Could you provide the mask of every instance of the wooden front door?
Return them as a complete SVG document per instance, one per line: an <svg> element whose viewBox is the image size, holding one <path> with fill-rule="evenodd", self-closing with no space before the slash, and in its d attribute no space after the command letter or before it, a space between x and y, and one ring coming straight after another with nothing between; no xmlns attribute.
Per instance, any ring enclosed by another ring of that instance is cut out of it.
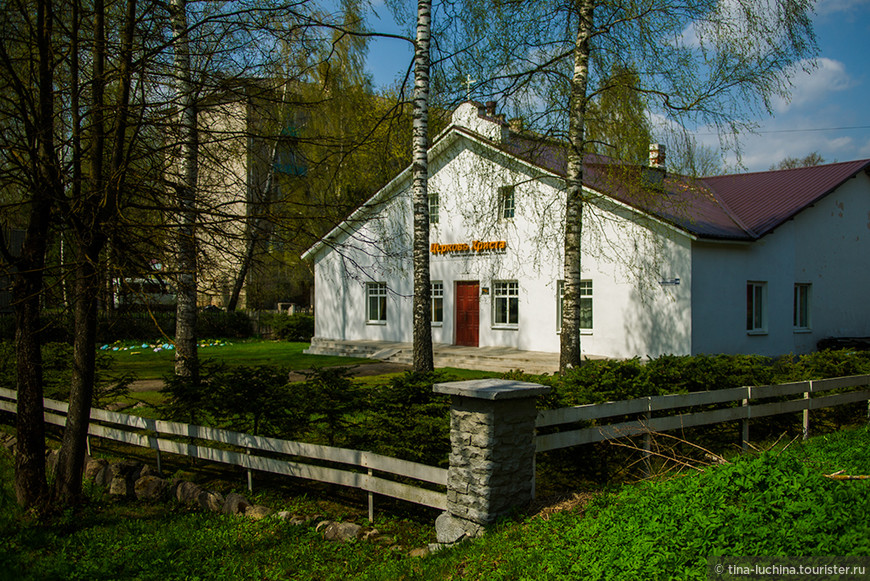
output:
<svg viewBox="0 0 870 581"><path fill-rule="evenodd" d="M455 345L478 346L479 316L479 281L462 281L456 283L456 322Z"/></svg>

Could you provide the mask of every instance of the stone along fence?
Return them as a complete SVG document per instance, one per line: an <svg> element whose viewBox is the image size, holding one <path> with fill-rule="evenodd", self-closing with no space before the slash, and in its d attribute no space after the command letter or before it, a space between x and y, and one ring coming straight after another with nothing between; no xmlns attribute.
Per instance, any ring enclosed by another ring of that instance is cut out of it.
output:
<svg viewBox="0 0 870 581"><path fill-rule="evenodd" d="M535 398L551 389L535 383L490 379L434 384L434 392L451 396L449 470L361 451L260 437L204 427L147 419L93 408L89 434L161 451L242 466L250 471L259 470L358 488L368 492L370 519L374 494L385 495L445 511L436 520L437 541L444 545L481 534L487 525L534 499L535 453L588 443L726 422L743 421L743 442L749 439L749 421L756 418L803 411L804 437L809 433L810 410L870 400L870 375L757 387L747 387L654 397L537 411ZM45 399L46 421L63 427L65 423L66 404ZM15 391L0 389L0 409L15 413ZM430 483L425 487L406 484L409 479ZM446 493L429 488L446 486Z"/></svg>

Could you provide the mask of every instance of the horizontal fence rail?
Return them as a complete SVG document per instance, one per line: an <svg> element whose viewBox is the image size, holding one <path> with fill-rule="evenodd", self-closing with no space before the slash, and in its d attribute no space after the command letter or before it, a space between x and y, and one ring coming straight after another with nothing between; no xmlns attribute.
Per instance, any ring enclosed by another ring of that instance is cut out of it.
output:
<svg viewBox="0 0 870 581"><path fill-rule="evenodd" d="M809 411L851 403L870 400L870 375L862 375L766 386L733 388L684 394L644 397L635 399L538 411L535 428L546 428L632 415L643 416L635 420L604 424L547 434L539 434L536 438L536 451L540 452L654 432L662 432L732 421L743 421L743 440L748 442L748 423L750 419L803 411L804 438L809 434ZM655 417L655 413L678 411L683 408L738 403L738 407L724 407L719 409L672 414ZM798 396L798 398L766 403L752 403L760 400ZM823 394L837 389L852 389L843 393Z"/></svg>
<svg viewBox="0 0 870 581"><path fill-rule="evenodd" d="M377 476L372 473L378 472L443 486L447 485L447 469L440 468L363 451L257 436L209 427L157 420L92 408L88 434L93 436L155 450L159 454L163 452L243 467L249 470L256 470L350 487L442 510L446 509L446 493L418 487ZM45 422L65 427L68 404L44 398ZM17 392L0 387L0 410L16 413ZM363 472L306 463L281 457L303 458L345 465L368 470ZM185 442L167 437L193 439L200 443ZM258 455L254 452L266 452L273 456Z"/></svg>

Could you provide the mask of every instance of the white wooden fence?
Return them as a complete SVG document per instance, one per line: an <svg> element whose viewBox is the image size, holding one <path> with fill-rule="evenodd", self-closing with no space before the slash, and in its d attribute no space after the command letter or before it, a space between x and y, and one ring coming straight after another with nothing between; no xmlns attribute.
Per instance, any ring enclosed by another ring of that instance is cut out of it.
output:
<svg viewBox="0 0 870 581"><path fill-rule="evenodd" d="M637 419L587 427L536 436L536 451L541 452L607 440L732 421L743 421L742 439L745 447L749 439L749 423L750 419L788 413L803 412L804 439L809 434L810 410L870 400L870 375L862 375L758 387L745 387L672 395L644 397L635 399L539 411L536 422L537 429L583 422L603 420L614 417L637 415ZM717 409L674 414L680 409L698 406L711 406L718 404L726 406ZM792 398L781 401L761 403L772 398ZM824 394L838 389L851 389L842 393ZM655 417L655 413L668 414Z"/></svg>
<svg viewBox="0 0 870 581"><path fill-rule="evenodd" d="M369 493L369 517L373 516L373 494L379 494L442 510L446 508L446 493L389 480L374 473L384 473L443 486L447 485L447 470L369 452L263 437L200 426L151 419L92 408L89 435L156 450L160 469L160 453L164 452L244 467L248 470L250 488L250 471L256 470L361 489ZM65 426L68 404L45 398L45 422ZM0 388L0 410L16 412L17 391ZM302 463L298 458L304 458L346 465L366 472ZM187 442L169 438L195 439L197 443Z"/></svg>

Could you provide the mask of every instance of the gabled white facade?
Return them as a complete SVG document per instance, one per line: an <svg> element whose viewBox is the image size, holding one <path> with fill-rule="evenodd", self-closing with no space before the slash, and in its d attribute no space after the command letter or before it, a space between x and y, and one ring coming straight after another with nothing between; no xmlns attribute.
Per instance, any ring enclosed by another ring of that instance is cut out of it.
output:
<svg viewBox="0 0 870 581"><path fill-rule="evenodd" d="M683 354L735 352L774 354L811 351L819 339L832 335L870 335L870 309L862 298L870 280L870 184L865 173L755 242L712 242L631 208L602 193L587 189L591 202L584 213L582 275L591 292L591 327L582 331L581 343L583 354L620 358ZM506 127L481 116L472 104L464 104L454 113L453 124L430 149L430 194L438 215L430 229L430 275L433 283L440 283L442 318L432 324L433 342L443 344L469 344L469 312L475 310L479 328L472 344L551 352L559 352L559 290L563 264L562 224L565 204L561 178L499 148ZM314 262L316 339L412 342L412 229L411 176L408 168L304 256ZM793 328L793 297L796 283L807 284L810 315L807 328ZM764 328L747 331L747 284L758 284ZM505 217L505 196L513 195L513 216Z"/></svg>

